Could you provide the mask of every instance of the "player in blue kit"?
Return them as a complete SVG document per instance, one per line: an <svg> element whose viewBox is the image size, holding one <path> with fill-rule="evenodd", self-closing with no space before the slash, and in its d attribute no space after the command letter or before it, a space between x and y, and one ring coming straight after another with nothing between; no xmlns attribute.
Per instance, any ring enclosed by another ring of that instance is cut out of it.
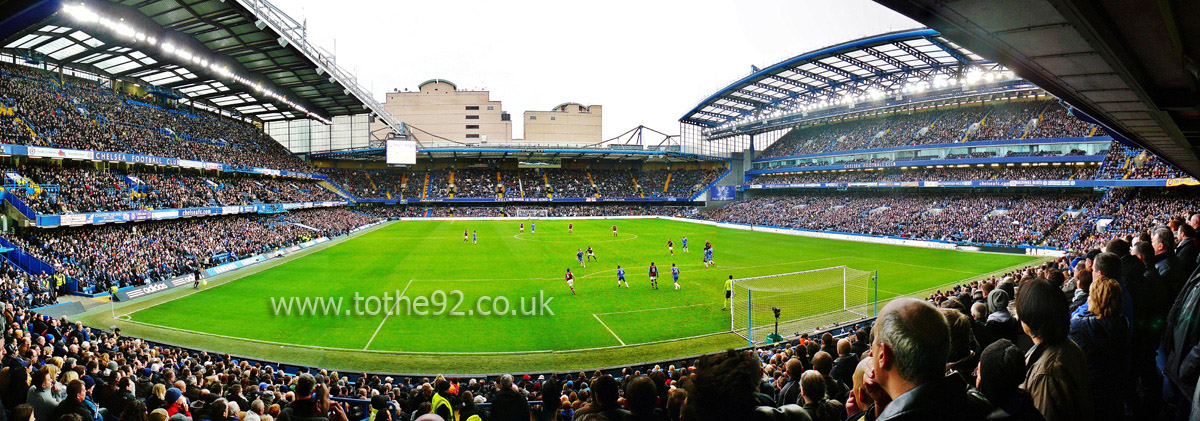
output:
<svg viewBox="0 0 1200 421"><path fill-rule="evenodd" d="M582 249L578 249L577 254L577 259L581 267L586 267L586 265L584 261L584 252Z"/></svg>
<svg viewBox="0 0 1200 421"><path fill-rule="evenodd" d="M652 261L649 268L649 276L651 283L652 289L658 289L657 281L658 273L658 269Z"/></svg>
<svg viewBox="0 0 1200 421"><path fill-rule="evenodd" d="M682 250L685 254L689 252L688 247L688 240L686 236L681 238L681 246Z"/></svg>
<svg viewBox="0 0 1200 421"><path fill-rule="evenodd" d="M628 284L625 277L625 271L622 267L618 265L617 268L617 278L618 276L617 284L619 288L623 283L626 288L630 288Z"/></svg>
<svg viewBox="0 0 1200 421"><path fill-rule="evenodd" d="M713 262L713 249L711 244L706 244L704 251L704 263L706 268L710 267L711 265L715 265L715 262Z"/></svg>
<svg viewBox="0 0 1200 421"><path fill-rule="evenodd" d="M477 231L472 231L472 240L473 244L477 244Z"/></svg>
<svg viewBox="0 0 1200 421"><path fill-rule="evenodd" d="M679 280L680 272L679 268L673 263L672 264L671 271L672 273L675 290L679 290L680 288Z"/></svg>
<svg viewBox="0 0 1200 421"><path fill-rule="evenodd" d="M536 225L535 223L531 223L531 233L535 233L536 231Z"/></svg>

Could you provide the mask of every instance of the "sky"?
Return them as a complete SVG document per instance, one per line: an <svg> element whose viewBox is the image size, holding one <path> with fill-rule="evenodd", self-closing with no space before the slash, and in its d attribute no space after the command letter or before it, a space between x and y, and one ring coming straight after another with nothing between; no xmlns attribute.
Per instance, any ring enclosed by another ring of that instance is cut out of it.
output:
<svg viewBox="0 0 1200 421"><path fill-rule="evenodd" d="M761 68L816 49L880 33L919 27L918 23L869 0L741 0L645 1L613 0L586 2L536 0L530 1L460 0L422 1L306 0L271 0L298 21L307 22L309 40L335 54L339 65L357 75L360 83L381 102L386 91L416 89L416 85L433 77L452 81L461 89L486 89L514 118L513 137L523 138L520 116L525 110L548 110L563 102L603 105L603 137L607 140L641 124L672 135L679 132L678 119L705 98L750 73L752 65Z"/></svg>

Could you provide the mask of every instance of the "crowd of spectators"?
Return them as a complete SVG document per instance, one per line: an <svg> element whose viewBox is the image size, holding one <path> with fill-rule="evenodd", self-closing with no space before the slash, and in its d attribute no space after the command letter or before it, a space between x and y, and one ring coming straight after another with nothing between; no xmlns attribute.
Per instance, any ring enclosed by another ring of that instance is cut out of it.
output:
<svg viewBox="0 0 1200 421"><path fill-rule="evenodd" d="M0 169L5 175L5 187L18 196L38 214L56 214L155 209L340 200L339 196L313 181L231 173L202 173L196 170L161 168L155 170L132 167L126 170L96 169L91 163L79 164L66 161L39 162L35 160L26 162L18 166L0 164Z"/></svg>
<svg viewBox="0 0 1200 421"><path fill-rule="evenodd" d="M979 167L911 168L902 170L894 167L884 169L849 171L814 171L784 174L768 174L756 176L748 183L755 184L765 184L855 182L945 181L990 180L1082 180L1091 179L1098 168L1092 165L1063 165L1059 166L1045 165L1046 166Z"/></svg>
<svg viewBox="0 0 1200 421"><path fill-rule="evenodd" d="M887 115L834 121L792 130L766 149L759 157L767 158L875 148L952 143L968 140L973 141L1030 138L1087 136L1092 134L1092 125L1072 116L1062 105L1052 101L1027 101L992 104L946 107L917 111L908 111Z"/></svg>
<svg viewBox="0 0 1200 421"><path fill-rule="evenodd" d="M530 211L546 211L545 215L549 217L617 216L668 216L687 217L697 214L697 208L691 207L644 205L565 205L543 206L448 206L424 207L399 205L401 206L383 206L361 207L355 210L374 217L384 219L428 217L514 217L534 214Z"/></svg>
<svg viewBox="0 0 1200 421"><path fill-rule="evenodd" d="M429 178L429 198L527 198L540 197L569 198L614 197L618 198L639 197L689 197L714 181L722 170L651 170L645 171L608 169L600 170L548 169L499 170L492 168L453 169L442 169L427 171L359 170L330 170L326 172L356 196L373 198L390 196L394 199L412 199L423 198L421 193L427 174Z"/></svg>
<svg viewBox="0 0 1200 421"><path fill-rule="evenodd" d="M308 172L313 172L313 168L290 154L260 129L248 123L150 98L132 98L95 85L95 82L72 78L57 79L49 73L18 65L0 64L0 99L14 115L0 120L9 129L0 131L4 143L132 153L223 163L239 167L257 167ZM16 125L16 117L24 123ZM30 130L38 136L29 136Z"/></svg>
<svg viewBox="0 0 1200 421"><path fill-rule="evenodd" d="M701 218L715 221L884 236L937 240L971 244L1024 245L1040 245L1058 227L1065 212L1079 209L1089 198L1062 195L1030 196L1011 194L961 194L943 193L882 195L818 192L809 194L754 197L701 213Z"/></svg>
<svg viewBox="0 0 1200 421"><path fill-rule="evenodd" d="M141 285L165 280L227 261L240 259L323 236L338 236L379 219L340 208L319 208L268 215L237 215L116 225L70 227L51 230L31 230L24 235L10 237L23 250L36 256L66 276L78 280L82 288L104 291L113 286Z"/></svg>

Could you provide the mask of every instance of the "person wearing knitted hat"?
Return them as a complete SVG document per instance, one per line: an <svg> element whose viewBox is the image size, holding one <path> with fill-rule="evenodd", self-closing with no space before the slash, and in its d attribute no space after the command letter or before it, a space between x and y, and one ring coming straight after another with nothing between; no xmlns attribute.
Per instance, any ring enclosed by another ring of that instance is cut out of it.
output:
<svg viewBox="0 0 1200 421"><path fill-rule="evenodd" d="M980 346L985 346L998 339L1007 339L1014 342L1022 333L1019 323L1013 316L1008 308L1010 296L1006 290L998 289L989 293L987 297L987 305L989 313L984 330L986 334L984 338L979 338Z"/></svg>
<svg viewBox="0 0 1200 421"><path fill-rule="evenodd" d="M173 387L168 389L165 395L164 400L168 417L172 417L177 414L181 414L187 417L191 417L187 400L180 389Z"/></svg>

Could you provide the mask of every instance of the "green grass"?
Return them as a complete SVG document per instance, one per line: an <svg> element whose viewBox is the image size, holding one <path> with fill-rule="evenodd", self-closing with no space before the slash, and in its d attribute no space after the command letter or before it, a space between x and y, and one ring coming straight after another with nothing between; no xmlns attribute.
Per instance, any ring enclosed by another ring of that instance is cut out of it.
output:
<svg viewBox="0 0 1200 421"><path fill-rule="evenodd" d="M881 300L961 281L1037 260L1027 256L961 252L839 241L729 229L665 220L574 221L574 234L567 235L567 221L538 221L538 232L517 235L517 221L437 221L397 222L312 250L213 279L208 287L197 292L184 288L85 314L81 319L98 326L118 325L127 334L204 349L329 368L414 373L477 373L513 370L572 370L691 355L744 344L741 339L729 333L729 312L722 311L723 281L730 275L739 278L843 265L863 271L878 270ZM462 312L474 309L478 296L506 296L515 309L522 298L544 294L555 315L452 316L382 315L274 315L271 297L344 297L342 311L354 310L353 297L403 293L405 297L430 296L435 290L463 292ZM600 260L580 269L575 259L576 248L594 247ZM661 268L660 290L650 290L645 270L652 260ZM705 269L701 262L703 241L713 242L717 267ZM681 267L683 290L674 291L668 273L671 262ZM840 302L840 288L836 297L821 291L805 297L817 303ZM615 267L625 266L631 288L616 288ZM577 274L573 296L561 276L568 267ZM462 230L478 231L480 244L463 243ZM681 253L679 237L688 236L692 253ZM676 256L667 255L666 239L676 240ZM609 227L618 224L621 233L614 238Z"/></svg>

